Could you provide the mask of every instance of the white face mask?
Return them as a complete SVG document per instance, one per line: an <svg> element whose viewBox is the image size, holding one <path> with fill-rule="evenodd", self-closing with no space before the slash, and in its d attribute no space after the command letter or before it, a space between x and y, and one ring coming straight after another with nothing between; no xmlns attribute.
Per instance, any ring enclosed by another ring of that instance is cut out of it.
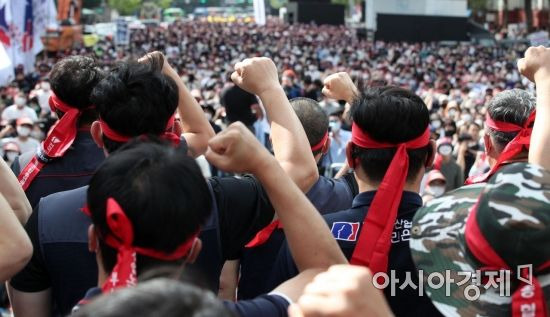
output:
<svg viewBox="0 0 550 317"><path fill-rule="evenodd" d="M211 121L212 119L212 114L210 113L205 113L205 116L208 121Z"/></svg>
<svg viewBox="0 0 550 317"><path fill-rule="evenodd" d="M41 84L41 88L45 91L49 91L50 89L50 83L45 82Z"/></svg>
<svg viewBox="0 0 550 317"><path fill-rule="evenodd" d="M462 120L466 122L470 122L472 119L472 115L470 114L463 114L462 116Z"/></svg>
<svg viewBox="0 0 550 317"><path fill-rule="evenodd" d="M434 197L438 197L442 196L445 192L445 186L436 185L434 186L428 186L428 190Z"/></svg>
<svg viewBox="0 0 550 317"><path fill-rule="evenodd" d="M439 129L441 126L441 121L437 120L435 120L431 122L433 128L435 129Z"/></svg>
<svg viewBox="0 0 550 317"><path fill-rule="evenodd" d="M17 130L17 134L20 136L26 137L30 135L31 131L31 129L27 127L23 126L19 126L15 129Z"/></svg>
<svg viewBox="0 0 550 317"><path fill-rule="evenodd" d="M15 99L15 104L19 106L21 106L25 105L26 101L26 99L25 98L17 97Z"/></svg>
<svg viewBox="0 0 550 317"><path fill-rule="evenodd" d="M445 144L443 145L441 145L438 150L439 154L444 155L442 156L447 156L451 154L453 149L451 145Z"/></svg>
<svg viewBox="0 0 550 317"><path fill-rule="evenodd" d="M330 127L332 132L337 132L339 131L341 127L341 123L337 121L333 121L329 122L329 124Z"/></svg>
<svg viewBox="0 0 550 317"><path fill-rule="evenodd" d="M13 162L19 154L17 152L9 151L7 153L6 151L6 156L9 162Z"/></svg>

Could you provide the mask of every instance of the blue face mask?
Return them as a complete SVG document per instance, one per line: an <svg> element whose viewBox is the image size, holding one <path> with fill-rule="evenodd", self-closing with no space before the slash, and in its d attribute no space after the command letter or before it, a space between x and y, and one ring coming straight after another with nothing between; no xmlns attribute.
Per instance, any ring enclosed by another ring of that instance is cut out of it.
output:
<svg viewBox="0 0 550 317"><path fill-rule="evenodd" d="M341 123L338 121L330 121L329 124L329 126L332 132L337 132L339 131L341 127Z"/></svg>

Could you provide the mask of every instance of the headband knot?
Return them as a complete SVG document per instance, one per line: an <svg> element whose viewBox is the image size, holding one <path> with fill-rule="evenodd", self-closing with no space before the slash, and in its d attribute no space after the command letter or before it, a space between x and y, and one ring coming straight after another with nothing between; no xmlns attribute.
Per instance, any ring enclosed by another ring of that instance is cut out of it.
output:
<svg viewBox="0 0 550 317"><path fill-rule="evenodd" d="M45 139L41 144L36 156L35 155L21 172L18 177L19 182L23 189L26 190L45 165L52 160L63 156L73 143L77 134L77 126L78 120L82 113L82 110L76 108L59 99L53 92L49 99L49 104L53 112L59 110L65 113L53 126Z"/></svg>
<svg viewBox="0 0 550 317"><path fill-rule="evenodd" d="M480 175L468 178L465 183L468 185L487 182L489 178L497 172L502 166L522 152L525 149L529 150L532 129L536 116L536 111L533 111L523 125L521 126L511 123L494 120L487 114L485 123L487 127L498 132L505 132L507 133L518 132L516 136L509 142L499 156L497 161L493 167L487 173Z"/></svg>
<svg viewBox="0 0 550 317"><path fill-rule="evenodd" d="M120 133L111 128L104 120L100 119L99 122L103 134L108 138L113 141L121 143L125 143L129 141L132 137ZM180 137L171 131L173 128L175 121L175 115L173 115L168 121L165 132L161 136L161 138L170 142L175 146L179 145L180 141Z"/></svg>

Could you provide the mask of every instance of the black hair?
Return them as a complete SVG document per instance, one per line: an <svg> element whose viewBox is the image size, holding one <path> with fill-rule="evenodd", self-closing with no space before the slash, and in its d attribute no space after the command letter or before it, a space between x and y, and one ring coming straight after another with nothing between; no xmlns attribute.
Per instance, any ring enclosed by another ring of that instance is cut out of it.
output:
<svg viewBox="0 0 550 317"><path fill-rule="evenodd" d="M101 296L85 306L71 316L80 317L86 317L90 316L99 317L131 317L135 316L150 317L162 316L167 317L179 317L183 316L196 317L203 317L234 316L234 314L227 310L222 303L212 292L203 290L192 285L187 284L174 280L163 278L148 281L131 288L120 289L110 294L106 294Z"/></svg>
<svg viewBox="0 0 550 317"><path fill-rule="evenodd" d="M363 89L362 93L352 102L351 115L355 124L377 141L398 144L415 139L424 133L429 123L429 111L421 98L410 91L392 86ZM367 149L355 146L352 152L352 158L359 158L361 166L370 180L380 182L383 178L397 149ZM409 167L407 181L413 181L421 170L432 151L431 144L423 148L408 150L409 158Z"/></svg>
<svg viewBox="0 0 550 317"><path fill-rule="evenodd" d="M95 60L90 57L77 55L67 57L57 62L53 67L49 76L49 80L52 90L60 100L78 109L86 109L82 114L80 118L80 124L89 124L97 119L97 111L91 107L93 103L90 98L94 87L104 78L104 73L98 65ZM57 116L61 117L63 113L59 112Z"/></svg>
<svg viewBox="0 0 550 317"><path fill-rule="evenodd" d="M326 114L315 100L309 98L299 97L290 100L290 103L303 127L311 147L312 147L320 143L328 131L329 121ZM315 155L321 152L323 150L321 149L313 153Z"/></svg>
<svg viewBox="0 0 550 317"><path fill-rule="evenodd" d="M523 126L529 117L531 113L535 108L536 102L532 94L524 90L518 89L510 89L496 94L491 100L487 106L487 111L489 115L493 120L505 122ZM518 132L499 132L487 127L487 131L492 137L496 144L497 150L502 151L511 140L516 136Z"/></svg>
<svg viewBox="0 0 550 317"><path fill-rule="evenodd" d="M121 147L115 154L108 157L91 179L87 199L93 224L100 238L100 248L104 267L107 272L111 271L116 263L117 251L104 243L102 239L111 232L106 222L106 203L109 197L115 199L122 208L134 227L134 245L170 253L200 229L209 216L211 208L211 198L207 184L195 160L172 147L155 140L149 142L132 141ZM144 270L167 262L138 255L137 260L137 270L138 274Z"/></svg>
<svg viewBox="0 0 550 317"><path fill-rule="evenodd" d="M134 137L146 134L159 135L165 131L167 122L177 109L179 96L177 85L172 78L162 73L163 59L151 59L147 62L141 63L132 61L119 64L94 88L92 95L92 100L98 110L100 118L107 123L110 128L126 136ZM112 152L122 145L103 136L105 148L108 152Z"/></svg>

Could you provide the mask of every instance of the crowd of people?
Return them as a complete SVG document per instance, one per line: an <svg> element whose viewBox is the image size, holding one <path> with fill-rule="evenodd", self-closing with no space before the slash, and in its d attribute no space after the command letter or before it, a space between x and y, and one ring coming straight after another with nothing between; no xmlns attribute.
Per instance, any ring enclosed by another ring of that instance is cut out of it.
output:
<svg viewBox="0 0 550 317"><path fill-rule="evenodd" d="M550 49L514 47L367 42L345 27L282 24L271 21L267 26L189 22L132 32L130 47L117 47L107 38L93 47L38 59L36 71L27 75L18 67L16 81L1 90L2 121L0 131L4 161L0 164L0 215L6 234L0 240L2 270L14 316L168 316L200 314L206 316L466 316L481 315L548 316L547 276L550 265L547 199L550 159ZM486 278L508 271L505 296ZM479 273L478 280L456 283L459 275Z"/></svg>

